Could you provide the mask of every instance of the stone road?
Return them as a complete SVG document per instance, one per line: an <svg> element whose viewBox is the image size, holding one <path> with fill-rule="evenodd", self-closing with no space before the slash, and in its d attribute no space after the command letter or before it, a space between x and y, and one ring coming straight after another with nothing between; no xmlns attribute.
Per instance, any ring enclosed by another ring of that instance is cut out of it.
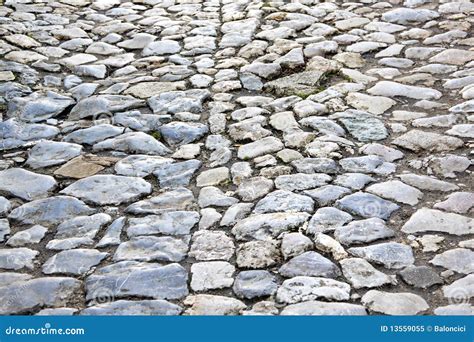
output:
<svg viewBox="0 0 474 342"><path fill-rule="evenodd" d="M255 0L4 0L0 8L0 257L0 314L49 314L260 315L473 314L474 280L474 198L471 160L474 147L474 3L416 0L318 2L313 0L278 2Z"/></svg>

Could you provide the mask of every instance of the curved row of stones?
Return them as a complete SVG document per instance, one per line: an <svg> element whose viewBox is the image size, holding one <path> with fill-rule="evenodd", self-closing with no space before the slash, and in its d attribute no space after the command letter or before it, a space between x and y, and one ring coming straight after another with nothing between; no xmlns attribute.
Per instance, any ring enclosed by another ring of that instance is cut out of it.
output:
<svg viewBox="0 0 474 342"><path fill-rule="evenodd" d="M473 314L471 299L474 295L473 184L471 162L474 134L474 70L473 3L415 0L340 2L291 2L211 0L203 1L155 0L63 0L55 1L5 0L0 9L0 99L3 113L0 128L1 165L0 184L0 314L155 314L335 315L396 314Z"/></svg>

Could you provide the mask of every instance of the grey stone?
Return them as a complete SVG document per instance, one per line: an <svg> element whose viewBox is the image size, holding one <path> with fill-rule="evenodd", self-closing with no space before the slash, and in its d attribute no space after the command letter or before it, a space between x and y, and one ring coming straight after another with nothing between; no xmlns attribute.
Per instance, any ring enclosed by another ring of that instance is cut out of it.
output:
<svg viewBox="0 0 474 342"><path fill-rule="evenodd" d="M312 217L308 224L307 230L309 234L314 234L331 231L343 225L352 220L352 216L345 212L332 207L324 207L318 209Z"/></svg>
<svg viewBox="0 0 474 342"><path fill-rule="evenodd" d="M65 196L57 196L36 200L25 204L13 210L8 217L24 224L35 224L54 225L79 215L85 215L93 213L95 210L89 207L83 202L73 197Z"/></svg>
<svg viewBox="0 0 474 342"><path fill-rule="evenodd" d="M464 248L455 248L442 253L437 255L429 262L432 264L437 266L441 266L447 269L463 274L468 274L474 272L474 251Z"/></svg>
<svg viewBox="0 0 474 342"><path fill-rule="evenodd" d="M117 162L115 166L115 170L119 175L139 177L143 177L147 176L151 174L161 166L173 163L174 159L151 155L132 155L122 159Z"/></svg>
<svg viewBox="0 0 474 342"><path fill-rule="evenodd" d="M474 287L473 285L474 275L470 274L453 282L449 285L442 287L444 297L449 299L452 302L461 304L466 302L470 300L474 295Z"/></svg>
<svg viewBox="0 0 474 342"><path fill-rule="evenodd" d="M346 210L356 215L361 216L365 218L377 217L383 219L388 219L393 212L399 209L399 206L389 201L384 200L377 196L362 192L358 192L353 194L346 196L336 202L336 205L343 210Z"/></svg>
<svg viewBox="0 0 474 342"><path fill-rule="evenodd" d="M17 247L23 246L29 244L39 243L43 238L48 230L48 229L40 225L36 225L32 227L18 232L8 239L7 244L8 246ZM0 220L0 226L2 226L4 220ZM5 232L5 229L0 229L0 231ZM10 231L8 229L7 233Z"/></svg>
<svg viewBox="0 0 474 342"><path fill-rule="evenodd" d="M4 315L11 314L27 314L39 307L60 307L65 305L68 301L72 300L79 290L81 286L81 282L73 278L61 277L44 277L12 283L6 286L0 288L0 314ZM21 295L18 295L18 289L22 289Z"/></svg>
<svg viewBox="0 0 474 342"><path fill-rule="evenodd" d="M44 95L37 92L25 97L16 97L9 101L7 115L9 117L16 117L22 121L33 122L40 122L56 116L63 112L68 107L76 102L71 98L51 91L49 91Z"/></svg>
<svg viewBox="0 0 474 342"><path fill-rule="evenodd" d="M170 164L166 164L158 166L153 173L158 179L159 183L162 188L174 188L188 185L195 172L201 167L202 162L195 159L177 163Z"/></svg>
<svg viewBox="0 0 474 342"><path fill-rule="evenodd" d="M441 209L450 212L454 212L462 214L469 212L474 206L474 193L470 192L456 192L447 196L446 200L436 203L434 206L435 209Z"/></svg>
<svg viewBox="0 0 474 342"><path fill-rule="evenodd" d="M431 268L426 266L415 266L411 265L404 269L400 273L400 275L405 282L415 287L425 289L431 286L438 284L442 284L443 282L442 278Z"/></svg>
<svg viewBox="0 0 474 342"><path fill-rule="evenodd" d="M166 143L172 146L179 146L193 142L199 139L205 135L209 130L207 126L203 124L199 123L172 122L161 126L160 131Z"/></svg>
<svg viewBox="0 0 474 342"><path fill-rule="evenodd" d="M233 290L238 297L242 298L251 299L259 297L264 297L273 295L276 291L278 287L275 277L269 272L264 270L253 270L251 271L242 271L236 276L235 281L233 286Z"/></svg>
<svg viewBox="0 0 474 342"><path fill-rule="evenodd" d="M308 301L305 302L289 305L282 310L281 315L285 315L294 316L298 315L311 316L325 316L329 315L334 316L363 316L367 315L366 310L363 306L354 304L346 303L332 303L317 301Z"/></svg>
<svg viewBox="0 0 474 342"><path fill-rule="evenodd" d="M0 242L2 242L5 240L5 236L10 234L10 227L9 223L7 219L0 219Z"/></svg>
<svg viewBox="0 0 474 342"><path fill-rule="evenodd" d="M199 193L198 201L199 207L204 208L210 206L224 207L228 207L233 205L239 202L236 198L229 196L223 193L218 187L209 186L201 189Z"/></svg>
<svg viewBox="0 0 474 342"><path fill-rule="evenodd" d="M365 174L359 173L345 173L336 177L336 178L333 183L348 188L355 190L360 190L364 188L367 184L372 182L376 180L375 179Z"/></svg>
<svg viewBox="0 0 474 342"><path fill-rule="evenodd" d="M380 264L389 269L400 269L412 265L415 259L414 258L412 248L409 246L404 244L393 242L388 242L368 246L366 247L354 247L347 250L354 256L360 257L378 264Z"/></svg>
<svg viewBox="0 0 474 342"><path fill-rule="evenodd" d="M89 271L94 266L98 265L109 253L99 252L98 250L88 249L74 249L72 250L63 251L48 259L43 265L42 270L44 274L58 274L81 275Z"/></svg>
<svg viewBox="0 0 474 342"><path fill-rule="evenodd" d="M390 11L386 12L382 15L382 19L391 23L403 24L414 23L420 23L435 19L439 17L438 13L434 11L426 9L397 8Z"/></svg>
<svg viewBox="0 0 474 342"><path fill-rule="evenodd" d="M26 248L20 247L22 248L2 249L0 251L0 268L5 269L18 270L23 268L34 269L34 261L40 252Z"/></svg>
<svg viewBox="0 0 474 342"><path fill-rule="evenodd" d="M315 93L320 81L324 75L324 73L320 71L305 71L288 76L282 77L270 82L267 82L264 87L266 91L274 93L278 96L287 96L291 95L306 96Z"/></svg>
<svg viewBox="0 0 474 342"><path fill-rule="evenodd" d="M385 222L378 218L371 218L363 220L355 221L351 222L345 226L337 226L334 233L335 239L345 245L367 243L381 239L392 237L395 235L394 231L386 227Z"/></svg>
<svg viewBox="0 0 474 342"><path fill-rule="evenodd" d="M357 289L362 288L370 288L379 287L387 284L390 285L397 285L396 276L391 276L379 271L364 259L358 258L346 258L348 259L341 260L340 263L344 277L350 282L353 287Z"/></svg>
<svg viewBox="0 0 474 342"><path fill-rule="evenodd" d="M267 195L256 204L254 211L254 213L259 213L259 214L275 212L307 212L311 213L314 209L314 201L310 197L302 195L298 195L286 190L277 190Z"/></svg>
<svg viewBox="0 0 474 342"><path fill-rule="evenodd" d="M63 142L45 141L41 141L34 146L28 153L28 159L26 163L33 169L43 168L56 165L62 164L75 157L81 154L82 146L77 144Z"/></svg>
<svg viewBox="0 0 474 342"><path fill-rule="evenodd" d="M266 214L262 214L252 215L238 222L234 227L232 231L237 240L250 240L254 239L261 240L265 240L272 237L277 237L282 233L296 228L302 226L308 219L310 215L306 213L268 213Z"/></svg>
<svg viewBox="0 0 474 342"><path fill-rule="evenodd" d="M382 140L388 137L388 132L383 122L372 115L364 114L362 111L356 114L358 115L346 115L338 119L351 135L361 142L376 141Z"/></svg>
<svg viewBox="0 0 474 342"><path fill-rule="evenodd" d="M141 300L137 301L125 300L119 300L109 303L103 303L85 308L80 313L80 315L87 315L98 316L107 315L114 316L119 315L126 316L135 315L172 316L179 315L182 311L182 307L164 300Z"/></svg>
<svg viewBox="0 0 474 342"><path fill-rule="evenodd" d="M185 297L188 293L187 282L188 276L186 270L178 264L171 264L163 266L158 264L143 263L134 261L123 261L97 269L93 275L86 278L86 299L98 303L109 298L125 298L130 296L149 297L157 299L177 299Z"/></svg>
<svg viewBox="0 0 474 342"><path fill-rule="evenodd" d="M132 204L125 209L126 212L136 214L159 214L168 211L191 209L195 203L194 195L191 191L185 188L178 188L160 194L151 198L136 202Z"/></svg>
<svg viewBox="0 0 474 342"><path fill-rule="evenodd" d="M436 133L426 132L418 130L412 130L397 138L392 141L393 144L415 152L419 152L424 150L430 152L441 152L454 150L459 148L464 145L463 141L457 138L443 135Z"/></svg>
<svg viewBox="0 0 474 342"><path fill-rule="evenodd" d="M369 186L366 190L367 192L375 194L387 199L394 200L401 203L412 205L416 205L422 197L423 193L417 189L401 182L397 180L387 181L388 182L379 183Z"/></svg>
<svg viewBox="0 0 474 342"><path fill-rule="evenodd" d="M86 201L98 204L119 204L133 201L144 195L151 193L152 189L151 184L140 178L110 175L96 175L79 180L62 190L61 193L77 197Z"/></svg>
<svg viewBox="0 0 474 342"><path fill-rule="evenodd" d="M331 177L325 174L312 174L296 173L298 174L286 175L278 176L275 180L275 186L277 189L291 191L299 190L303 190L315 188L325 185L331 180Z"/></svg>
<svg viewBox="0 0 474 342"><path fill-rule="evenodd" d="M426 208L422 208L417 210L403 226L402 231L406 233L418 233L431 231L440 232L456 235L461 235L472 234L474 227L474 219L454 213L445 213L439 210Z"/></svg>
<svg viewBox="0 0 474 342"><path fill-rule="evenodd" d="M399 177L403 182L410 185L422 190L448 192L459 189L460 188L456 185L448 182L442 181L434 177L412 174L403 174L399 176Z"/></svg>
<svg viewBox="0 0 474 342"><path fill-rule="evenodd" d="M118 127L107 124L99 124L85 129L81 129L73 132L64 137L64 141L77 143L78 144L84 144L93 145L104 140L118 135L123 133L123 128Z"/></svg>
<svg viewBox="0 0 474 342"><path fill-rule="evenodd" d="M349 189L341 186L333 185L327 185L319 187L316 189L304 191L304 194L309 196L315 200L321 206L325 206L330 204L341 197L350 193Z"/></svg>
<svg viewBox="0 0 474 342"><path fill-rule="evenodd" d="M284 233L281 244L281 252L285 259L299 255L313 248L313 242L309 238L304 235L300 233L295 232L293 233Z"/></svg>
<svg viewBox="0 0 474 342"><path fill-rule="evenodd" d="M165 145L158 141L152 136L142 132L129 132L97 143L93 145L93 151L99 151L108 150L121 151L134 154L145 154L162 156L172 152Z"/></svg>
<svg viewBox="0 0 474 342"><path fill-rule="evenodd" d="M149 235L156 234L179 235L185 235L189 234L191 229L199 222L200 215L196 212L192 211L170 211L168 212L164 212L157 215L148 215L144 217L136 218L129 218L127 232L128 236Z"/></svg>
<svg viewBox="0 0 474 342"><path fill-rule="evenodd" d="M182 239L165 236L156 237L154 236L140 236L136 237L133 237L128 241L121 243L118 247L114 255L114 261L128 260L149 261L163 261L178 262L184 259L187 254L188 246L188 239Z"/></svg>
<svg viewBox="0 0 474 342"><path fill-rule="evenodd" d="M267 137L257 141L247 144L241 146L238 150L238 158L245 160L254 158L268 153L277 152L283 149L284 145L278 138L274 137Z"/></svg>
<svg viewBox="0 0 474 342"><path fill-rule="evenodd" d="M389 315L414 315L421 312L426 311L429 307L428 303L420 296L410 293L392 293L375 290L369 290L362 298L362 303L367 306L369 310Z"/></svg>
<svg viewBox="0 0 474 342"><path fill-rule="evenodd" d="M122 242L120 237L122 233L123 228L125 225L125 217L120 217L115 220L112 223L107 229L104 234L100 241L97 243L96 247L106 247L118 245Z"/></svg>
<svg viewBox="0 0 474 342"><path fill-rule="evenodd" d="M291 259L281 267L280 266L279 273L285 277L308 276L320 276L330 278L337 278L341 273L338 267L333 262L316 252L310 251L302 254Z"/></svg>
<svg viewBox="0 0 474 342"><path fill-rule="evenodd" d="M341 301L349 299L350 291L350 285L342 282L331 279L316 277L298 276L284 281L282 285L279 288L276 297L277 301L290 304L315 300L319 298L323 298L329 300L334 300Z"/></svg>
<svg viewBox="0 0 474 342"><path fill-rule="evenodd" d="M165 92L148 99L148 104L152 109L155 114L160 114L186 112L199 113L202 109L203 102L210 96L210 92L206 90L195 89L195 90Z"/></svg>
<svg viewBox="0 0 474 342"><path fill-rule="evenodd" d="M197 295L189 296L185 299L184 304L190 307L184 312L188 315L213 315L220 316L231 315L235 315L239 314L242 310L246 308L245 304L239 300L233 298L215 295L201 294Z"/></svg>
<svg viewBox="0 0 474 342"><path fill-rule="evenodd" d="M264 268L272 266L276 264L280 259L280 253L277 244L275 240L267 240L265 241L251 241L240 245L236 252L236 263L239 268L251 268L255 269Z"/></svg>
<svg viewBox="0 0 474 342"><path fill-rule="evenodd" d="M68 120L77 120L89 117L95 119L99 118L103 114L111 113L139 107L145 103L141 100L135 99L134 97L121 95L94 95L81 100L72 108L68 116Z"/></svg>
<svg viewBox="0 0 474 342"><path fill-rule="evenodd" d="M53 177L32 172L18 168L11 168L4 171L0 171L0 192L4 192L10 195L18 197L28 201L40 198L47 197L48 193L56 187L57 183Z"/></svg>
<svg viewBox="0 0 474 342"><path fill-rule="evenodd" d="M233 274L236 268L229 263L224 261L210 261L208 262L204 262L194 263L191 267L191 271L192 277L190 285L194 291L206 291L212 289L218 289L230 287L234 283Z"/></svg>
<svg viewBox="0 0 474 342"><path fill-rule="evenodd" d="M204 231L199 231L194 234L192 240L192 244L189 252L189 256L199 260L209 261L210 260L229 260L233 256L235 247L231 238L221 231L210 231L202 230Z"/></svg>

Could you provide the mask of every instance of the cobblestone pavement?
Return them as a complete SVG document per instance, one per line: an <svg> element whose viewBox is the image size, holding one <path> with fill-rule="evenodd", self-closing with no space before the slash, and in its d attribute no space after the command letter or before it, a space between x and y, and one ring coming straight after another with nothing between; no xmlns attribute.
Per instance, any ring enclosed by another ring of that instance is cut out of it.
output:
<svg viewBox="0 0 474 342"><path fill-rule="evenodd" d="M474 277L474 202L471 160L474 146L474 2L409 0L342 2L278 2L254 0L121 0L5 0L0 7L0 151L0 314L88 314L341 315L390 314L473 315Z"/></svg>

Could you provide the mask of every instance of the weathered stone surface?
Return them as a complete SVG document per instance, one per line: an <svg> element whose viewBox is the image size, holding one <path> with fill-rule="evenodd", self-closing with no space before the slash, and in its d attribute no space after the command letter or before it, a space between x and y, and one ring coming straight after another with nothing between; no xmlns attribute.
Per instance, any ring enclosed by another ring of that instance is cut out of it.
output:
<svg viewBox="0 0 474 342"><path fill-rule="evenodd" d="M150 135L142 132L130 132L96 143L93 147L93 151L113 150L125 152L129 153L142 154L156 155L160 156L165 155L171 152L165 145L158 141Z"/></svg>
<svg viewBox="0 0 474 342"><path fill-rule="evenodd" d="M164 261L177 262L183 260L187 254L188 246L187 239L174 238L166 236L154 237L156 236L140 236L131 238L129 241L124 242L119 245L114 255L114 260L118 261L125 260L152 261Z"/></svg>
<svg viewBox="0 0 474 342"><path fill-rule="evenodd" d="M43 274L58 274L81 275L89 271L94 266L100 263L109 253L99 252L98 250L88 249L74 249L72 250L63 251L53 256L44 263L42 268Z"/></svg>
<svg viewBox="0 0 474 342"><path fill-rule="evenodd" d="M434 265L443 267L456 272L464 274L468 274L474 272L474 251L464 248L456 248L447 251L443 253L437 255L429 262Z"/></svg>
<svg viewBox="0 0 474 342"><path fill-rule="evenodd" d="M136 218L129 218L128 223L127 232L128 236L149 235L156 234L185 235L189 234L194 225L198 222L200 217L198 213L193 211L169 211L156 215L148 215L144 217Z"/></svg>
<svg viewBox="0 0 474 342"><path fill-rule="evenodd" d="M133 261L124 261L113 264L98 269L86 279L86 299L99 303L105 299L110 298L125 298L130 296L147 297L158 299L177 299L185 297L188 293L187 282L188 276L186 270L178 264L171 264L163 266L158 264L144 263Z"/></svg>
<svg viewBox="0 0 474 342"><path fill-rule="evenodd" d="M280 257L280 252L277 245L276 241L272 240L267 241L253 241L242 244L239 246L236 252L236 261L237 265L241 268L263 268L275 265L279 261Z"/></svg>
<svg viewBox="0 0 474 342"><path fill-rule="evenodd" d="M373 88L368 89L368 93L373 95L377 95L391 97L399 96L404 97L408 97L414 99L428 100L433 99L439 99L442 95L442 93L434 89L421 87L411 86L398 83L390 81L380 81Z"/></svg>
<svg viewBox="0 0 474 342"><path fill-rule="evenodd" d="M371 290L362 297L362 303L368 307L368 309L372 311L389 315L414 315L429 309L429 306L425 300L420 296L410 293L392 293L375 290Z"/></svg>
<svg viewBox="0 0 474 342"><path fill-rule="evenodd" d="M440 134L428 132L417 130L412 130L408 132L392 141L392 143L396 145L415 152L423 151L424 150L430 152L441 152L454 150L463 146L463 141L457 138L446 136Z"/></svg>
<svg viewBox="0 0 474 342"><path fill-rule="evenodd" d="M254 270L252 271L242 271L236 276L235 281L233 286L233 290L238 297L250 299L258 297L264 297L269 296L275 293L278 287L275 277L271 273L267 271L261 270Z"/></svg>
<svg viewBox="0 0 474 342"><path fill-rule="evenodd" d="M319 298L323 298L329 300L336 300L341 301L349 299L350 291L350 287L348 284L331 279L316 277L298 276L284 281L282 285L279 288L276 297L276 299L280 302L291 304L299 302L304 302L318 299Z"/></svg>
<svg viewBox="0 0 474 342"><path fill-rule="evenodd" d="M73 297L81 287L81 281L72 278L62 277L44 277L13 283L6 286L0 287L0 312L2 315L13 314L26 314L39 307L62 307L69 301L73 299ZM22 293L19 297L18 292L19 287L22 289Z"/></svg>
<svg viewBox="0 0 474 342"><path fill-rule="evenodd" d="M335 278L341 274L341 273L338 267L328 259L316 252L310 251L302 254L291 259L279 269L280 274L286 277L305 276L319 276L331 278Z"/></svg>
<svg viewBox="0 0 474 342"><path fill-rule="evenodd" d="M66 220L79 215L85 215L93 213L95 210L86 205L85 203L73 197L67 196L57 196L36 200L25 204L13 210L8 217L25 224L42 224L49 225L58 224Z"/></svg>
<svg viewBox="0 0 474 342"><path fill-rule="evenodd" d="M400 274L403 280L407 283L415 287L422 288L427 288L433 285L438 284L443 284L442 278L431 268L426 266L409 266L401 271Z"/></svg>
<svg viewBox="0 0 474 342"><path fill-rule="evenodd" d="M309 219L309 214L305 213L271 213L265 214L252 215L242 220L235 225L232 231L237 240L248 240L253 239L264 240L272 237L276 237L283 232L288 231L303 225Z"/></svg>
<svg viewBox="0 0 474 342"><path fill-rule="evenodd" d="M474 124L474 40L471 36L474 5L468 1L391 0L387 1L257 1L63 0L55 1L0 0L0 244L0 302L6 286L11 296L33 279L46 279L56 285L16 298L3 314L58 315L227 315L334 315L399 314L472 315L472 268L474 196L471 189ZM431 305L428 309L409 293L420 295ZM56 278L66 279L63 290Z"/></svg>
<svg viewBox="0 0 474 342"><path fill-rule="evenodd" d="M362 192L358 192L351 195L346 196L336 202L336 205L343 210L346 210L356 215L361 216L365 218L377 217L383 219L388 219L393 212L399 209L399 206L389 201L383 199L377 196Z"/></svg>
<svg viewBox="0 0 474 342"><path fill-rule="evenodd" d="M186 161L177 163L170 164L166 164L158 166L153 173L158 179L159 184L163 188L174 188L188 185L195 172L201 167L201 161L194 159Z"/></svg>
<svg viewBox="0 0 474 342"><path fill-rule="evenodd" d="M198 260L228 260L234 255L234 244L231 238L221 231L207 231L199 231L194 234L192 240L192 244L188 255Z"/></svg>
<svg viewBox="0 0 474 342"><path fill-rule="evenodd" d="M281 315L287 315L292 316L292 315L315 316L325 316L329 315L334 316L362 316L367 315L366 309L363 306L354 304L346 303L332 303L316 301L309 301L305 302L289 305L284 309L282 310Z"/></svg>
<svg viewBox="0 0 474 342"><path fill-rule="evenodd" d="M87 202L91 202L97 204L117 204L134 201L144 195L151 193L152 189L150 184L142 179L133 177L129 177L108 175L96 175L79 180L62 190L61 193L77 197Z"/></svg>
<svg viewBox="0 0 474 342"><path fill-rule="evenodd" d="M71 98L51 91L43 95L38 93L34 93L26 97L15 97L9 104L7 114L8 117L16 117L23 121L32 122L37 122L44 121L61 113L70 105L74 104L74 100Z"/></svg>
<svg viewBox="0 0 474 342"><path fill-rule="evenodd" d="M393 242L388 242L368 246L366 247L356 247L348 249L348 252L355 256L360 257L378 264L380 264L390 269L400 269L411 265L414 261L414 257L412 249L410 246L404 244Z"/></svg>
<svg viewBox="0 0 474 342"><path fill-rule="evenodd" d="M69 160L81 154L82 149L81 145L63 142L41 141L30 150L28 156L27 164L34 169L43 168L56 165L63 164Z"/></svg>
<svg viewBox="0 0 474 342"><path fill-rule="evenodd" d="M454 213L445 213L439 210L424 208L417 210L403 226L402 231L406 233L416 233L432 231L446 233L456 235L462 235L471 234L474 230L474 219Z"/></svg>
<svg viewBox="0 0 474 342"><path fill-rule="evenodd" d="M196 263L191 266L191 271L192 277L190 285L194 291L205 291L213 289L218 289L230 287L234 283L233 274L236 268L229 263L224 261L210 261L208 262L202 262Z"/></svg>
<svg viewBox="0 0 474 342"><path fill-rule="evenodd" d="M27 201L40 198L47 197L49 191L53 190L57 185L57 183L53 177L45 175L38 174L18 168L12 168L4 171L0 171L0 192L4 192L17 197L27 200Z"/></svg>
<svg viewBox="0 0 474 342"><path fill-rule="evenodd" d="M200 295L189 296L185 299L184 304L190 307L184 312L189 315L216 315L220 316L225 315L235 315L239 314L242 310L246 308L245 304L239 300L233 298L215 295L200 294Z"/></svg>
<svg viewBox="0 0 474 342"><path fill-rule="evenodd" d="M369 186L366 191L390 200L393 200L402 203L412 205L416 205L419 201L423 195L423 193L417 189L401 182L396 180L392 181L388 181L383 183L379 183Z"/></svg>
<svg viewBox="0 0 474 342"><path fill-rule="evenodd" d="M124 316L135 315L153 315L157 316L170 315L178 315L182 312L182 308L179 306L164 300L141 300L137 301L121 300L100 304L88 307L80 312L81 315L91 315L95 316L108 315L120 315Z"/></svg>
<svg viewBox="0 0 474 342"><path fill-rule="evenodd" d="M364 259L358 258L348 258L341 261L340 262L343 274L346 279L350 282L353 287L357 289L362 288L369 288L378 287L382 286L386 284L397 284L396 277L388 275L375 269L371 264Z"/></svg>
<svg viewBox="0 0 474 342"><path fill-rule="evenodd" d="M395 235L394 231L387 227L382 219L376 218L370 218L365 220L353 221L344 226L337 226L334 233L335 238L344 245L349 245L367 243L377 240L393 237Z"/></svg>
<svg viewBox="0 0 474 342"><path fill-rule="evenodd" d="M277 190L267 195L257 203L253 213L259 213L284 212L313 212L314 206L314 201L310 197L302 195L298 195L286 190Z"/></svg>

